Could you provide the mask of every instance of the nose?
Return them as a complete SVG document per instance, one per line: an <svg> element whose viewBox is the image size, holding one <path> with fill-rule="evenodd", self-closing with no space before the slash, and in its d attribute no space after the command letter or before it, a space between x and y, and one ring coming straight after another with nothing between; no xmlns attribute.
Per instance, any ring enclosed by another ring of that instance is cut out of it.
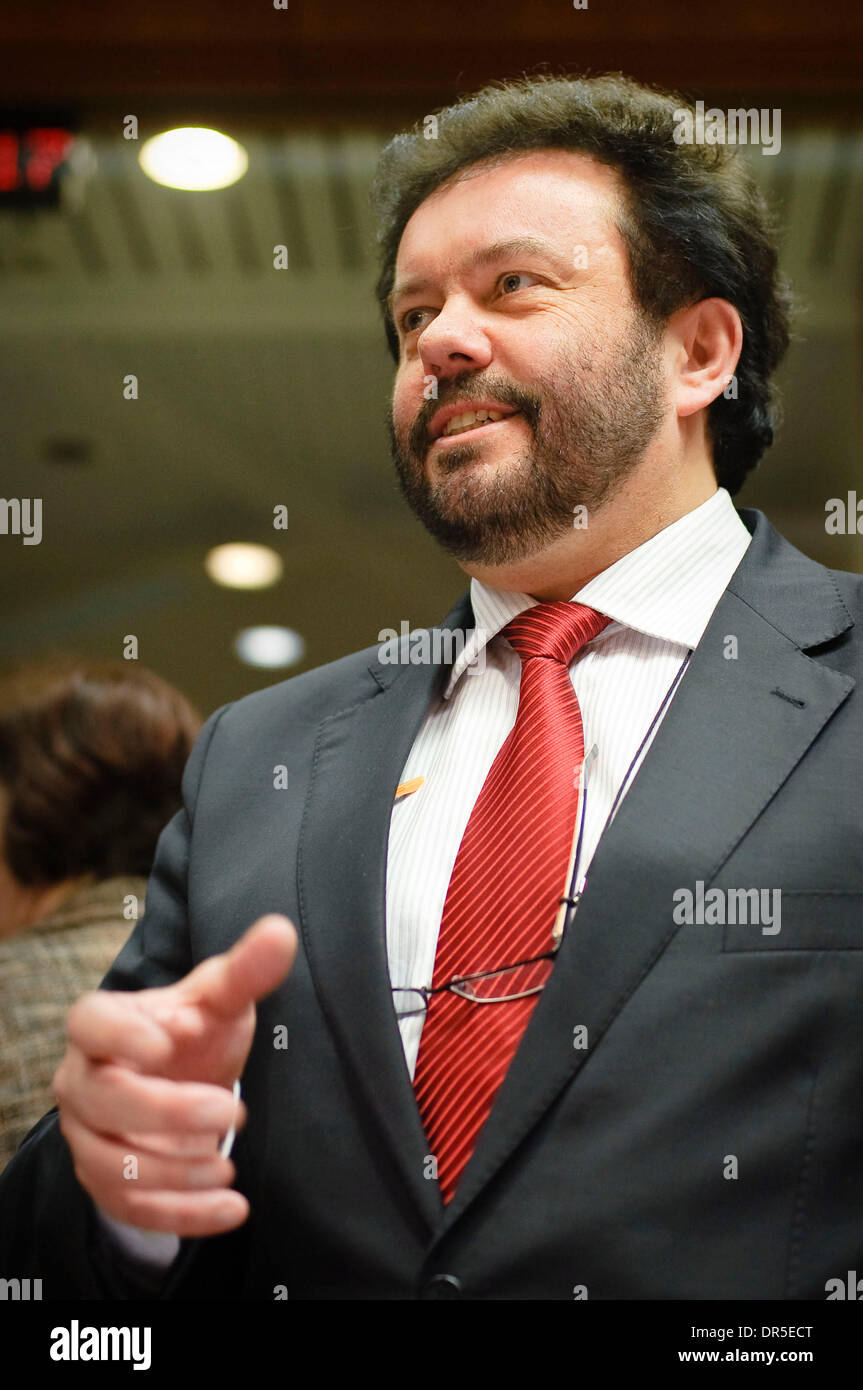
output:
<svg viewBox="0 0 863 1390"><path fill-rule="evenodd" d="M467 300L449 300L418 337L417 348L426 375L434 375L440 379L452 377L469 369L481 369L487 367L492 358L491 345L478 320L476 312Z"/></svg>

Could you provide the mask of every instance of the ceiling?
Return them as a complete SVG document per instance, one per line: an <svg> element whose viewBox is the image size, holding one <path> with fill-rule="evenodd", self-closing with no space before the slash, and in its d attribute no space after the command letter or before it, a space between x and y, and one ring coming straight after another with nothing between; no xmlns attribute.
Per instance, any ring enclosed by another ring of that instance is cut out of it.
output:
<svg viewBox="0 0 863 1390"><path fill-rule="evenodd" d="M427 111L459 90L469 91L489 80L549 63L583 71L622 70L641 80L713 94L722 90L815 95L820 102L860 98L863 15L858 5L813 5L810 0L746 0L746 5L693 7L681 0L614 0L614 5L564 0L442 0L427 6L387 0L364 6L348 0L271 0L253 5L234 0L149 0L137 5L118 5L112 0L42 0L4 0L0 62L4 100L73 99L113 109L139 97L236 104L241 112L275 103L293 115L363 113L398 124L402 115Z"/></svg>
<svg viewBox="0 0 863 1390"><path fill-rule="evenodd" d="M380 109L338 118L321 97L304 113L261 108L261 90L233 106L215 78L202 83L201 111L248 146L250 173L230 190L194 195L156 187L137 168L137 145L120 137L123 114L140 110L140 139L170 123L148 87L149 101L117 100L88 78L89 103L71 88L54 95L78 103L91 168L56 211L0 213L0 398L6 402L1 494L44 499L43 542L37 547L0 535L0 666L68 649L118 658L126 634L138 636L140 659L180 685L205 712L281 675L249 670L231 654L235 631L251 623L287 623L306 638L306 667L374 642L381 628L438 621L465 586L465 578L409 515L395 487L384 422L392 369L372 293L375 267L366 195L376 153L403 118ZM747 154L785 223L782 260L802 303L797 340L780 375L787 417L779 440L738 500L764 509L791 540L826 564L863 571L863 538L825 535L825 501L862 485L860 400L863 286L863 126L801 90L783 102L781 155ZM277 587L254 595L216 589L202 571L208 547L229 540L260 540L280 550L286 570ZM179 11L170 43L161 40L169 70L182 45L200 55ZM52 35L83 63L80 27L72 37L66 17ZM214 64L226 7L216 4L205 65ZM266 43L260 17L249 20L245 43ZM273 269L273 246L288 246L288 270ZM123 381L131 373L138 378L138 400L124 400ZM276 505L288 506L288 531L273 531ZM34 100L36 83L19 75L17 97ZM305 8L296 22L307 34L321 16ZM134 31L147 7L122 11ZM359 74L357 91L369 95L371 78ZM20 20L19 53L31 43Z"/></svg>

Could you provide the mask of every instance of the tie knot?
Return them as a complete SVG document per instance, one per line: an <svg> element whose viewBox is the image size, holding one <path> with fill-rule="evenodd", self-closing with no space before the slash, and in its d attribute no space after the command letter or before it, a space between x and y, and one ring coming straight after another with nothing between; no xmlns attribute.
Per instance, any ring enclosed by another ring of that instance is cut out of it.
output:
<svg viewBox="0 0 863 1390"><path fill-rule="evenodd" d="M567 667L578 651L601 632L611 622L610 618L583 604L565 601L538 603L524 611L503 628L503 634L510 642L524 662L527 658L542 657L560 662Z"/></svg>

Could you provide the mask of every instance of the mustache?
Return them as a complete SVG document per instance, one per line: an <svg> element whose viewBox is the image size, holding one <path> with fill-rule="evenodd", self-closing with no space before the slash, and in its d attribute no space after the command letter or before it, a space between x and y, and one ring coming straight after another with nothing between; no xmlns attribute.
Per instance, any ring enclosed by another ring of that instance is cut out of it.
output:
<svg viewBox="0 0 863 1390"><path fill-rule="evenodd" d="M524 414L533 429L538 423L541 411L541 403L535 394L508 383L480 382L470 379L460 390L454 381L450 390L424 402L409 432L408 445L413 453L425 452L432 443L429 432L431 420L440 409L451 405L468 404L473 400L490 398Z"/></svg>

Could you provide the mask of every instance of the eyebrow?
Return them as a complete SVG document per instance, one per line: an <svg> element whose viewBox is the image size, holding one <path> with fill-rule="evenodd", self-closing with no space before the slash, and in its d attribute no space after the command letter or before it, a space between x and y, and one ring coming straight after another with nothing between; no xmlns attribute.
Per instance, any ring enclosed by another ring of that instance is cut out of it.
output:
<svg viewBox="0 0 863 1390"><path fill-rule="evenodd" d="M472 252L465 265L466 270L471 271L498 262L511 256L528 255L544 258L563 271L570 272L572 268L552 243L531 235L522 235L479 248ZM424 291L432 282L428 277L418 277L395 285L387 297L386 306L390 316L394 318L394 301Z"/></svg>

